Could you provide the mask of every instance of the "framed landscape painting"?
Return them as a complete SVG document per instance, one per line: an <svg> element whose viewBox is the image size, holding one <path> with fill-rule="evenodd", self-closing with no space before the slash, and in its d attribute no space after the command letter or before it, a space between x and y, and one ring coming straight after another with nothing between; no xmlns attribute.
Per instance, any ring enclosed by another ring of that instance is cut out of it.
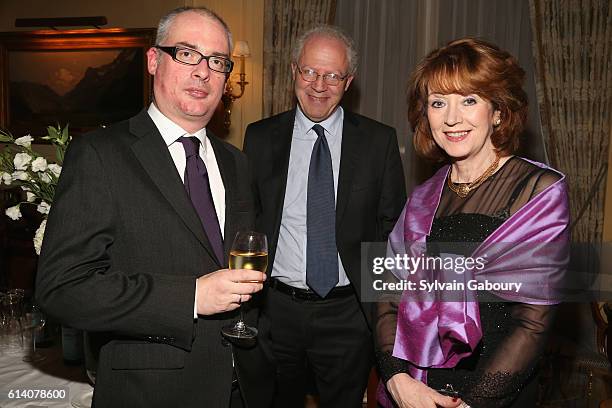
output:
<svg viewBox="0 0 612 408"><path fill-rule="evenodd" d="M154 43L155 29L88 29L79 30L16 32L0 33L0 126L18 136L29 133L35 136L45 133L46 126L57 123L62 125L69 123L73 135L131 117L150 102L151 79L147 72L146 51Z"/></svg>

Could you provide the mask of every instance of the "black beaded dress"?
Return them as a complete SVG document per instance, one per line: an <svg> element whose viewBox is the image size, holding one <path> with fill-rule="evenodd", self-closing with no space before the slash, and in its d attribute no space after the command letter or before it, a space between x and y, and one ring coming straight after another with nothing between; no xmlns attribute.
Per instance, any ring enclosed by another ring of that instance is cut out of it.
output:
<svg viewBox="0 0 612 408"><path fill-rule="evenodd" d="M428 386L434 389L443 389L450 383L466 403L475 408L524 407L535 406L536 382L534 378L536 364L541 353L552 318L554 307L502 302L491 293L482 292L478 294L480 302L480 314L483 336L474 353L463 359L453 369L429 369L427 373ZM498 171L464 198L459 197L445 184L428 239L428 252L447 252L458 248L451 243L470 243L473 249L522 206L561 177L551 170L544 170L516 156L508 159ZM395 374L408 371L408 362L391 356L395 339L398 303L390 301L378 303L376 330L376 352L380 374L384 384ZM466 257L470 253L460 253Z"/></svg>

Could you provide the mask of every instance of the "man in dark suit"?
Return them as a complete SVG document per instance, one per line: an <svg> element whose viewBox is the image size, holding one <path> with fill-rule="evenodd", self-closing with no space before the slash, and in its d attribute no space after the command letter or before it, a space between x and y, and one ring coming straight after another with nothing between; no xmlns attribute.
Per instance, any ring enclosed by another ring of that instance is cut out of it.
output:
<svg viewBox="0 0 612 408"><path fill-rule="evenodd" d="M232 321L240 304L262 288L261 284L240 282L264 279L265 274L253 270L225 270L229 248L237 230L252 228L254 220L246 157L235 148L217 139L205 129L222 95L226 78L231 70L231 36L225 23L208 9L181 8L171 12L160 20L156 45L147 52L148 71L154 76L154 104L133 118L74 140L69 148L48 223L37 276L36 297L45 311L65 324L89 331L106 340L100 350L93 404L98 407L233 407L245 405L250 407L267 406L266 391L271 382L260 364L258 349L240 349L225 342L219 331ZM254 316L246 317L255 325Z"/></svg>
<svg viewBox="0 0 612 408"><path fill-rule="evenodd" d="M373 359L370 304L361 304L360 251L362 241L383 241L392 229L405 201L405 186L395 130L378 122L344 110L338 105L353 79L357 58L352 41L337 28L322 26L305 33L298 41L293 54L292 72L298 105L295 109L252 124L247 127L244 150L251 162L257 218L257 229L266 232L270 240L269 261L270 286L266 293L261 319L261 342L270 341L277 364L277 393L275 405L281 407L303 407L306 380L313 373L322 407L360 407Z"/></svg>

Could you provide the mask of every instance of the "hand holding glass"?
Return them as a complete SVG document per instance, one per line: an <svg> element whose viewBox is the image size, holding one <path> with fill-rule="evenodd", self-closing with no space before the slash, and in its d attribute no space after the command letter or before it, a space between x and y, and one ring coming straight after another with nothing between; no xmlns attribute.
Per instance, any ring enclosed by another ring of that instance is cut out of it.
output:
<svg viewBox="0 0 612 408"><path fill-rule="evenodd" d="M249 231L241 231L237 233L230 251L229 262L230 269L246 269L257 270L265 273L267 268L268 256L267 240L265 234ZM243 311L240 307L240 319L234 324L223 327L222 332L225 336L234 339L254 339L257 335L257 329L253 327L247 326L243 320ZM242 283L264 283L261 281L239 281Z"/></svg>

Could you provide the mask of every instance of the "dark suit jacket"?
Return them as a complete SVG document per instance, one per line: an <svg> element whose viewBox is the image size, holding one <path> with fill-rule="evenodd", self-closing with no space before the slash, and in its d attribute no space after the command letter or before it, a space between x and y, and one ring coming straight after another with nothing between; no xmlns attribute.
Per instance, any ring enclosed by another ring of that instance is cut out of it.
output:
<svg viewBox="0 0 612 408"><path fill-rule="evenodd" d="M236 313L201 317L193 322L195 278L226 266L229 247L237 230L251 228L254 220L251 191L247 179L247 160L240 151L209 134L226 191L225 258L223 266L218 264L164 141L147 113L143 111L131 119L75 139L69 147L47 226L36 283L36 296L44 311L67 325L93 332L109 340L101 349L94 398L96 407L228 407L232 378L232 348L220 336L221 327L231 322ZM260 371L258 348L249 351L233 348L241 388L252 406L265 406L266 388L271 382L264 371ZM254 310L249 323L256 324Z"/></svg>
<svg viewBox="0 0 612 408"><path fill-rule="evenodd" d="M361 242L385 241L393 227L405 203L405 185L395 130L388 126L345 110L344 117L340 166L336 205L336 245L348 277L357 294L361 295L360 260ZM280 228L287 179L290 151L295 115L295 109L249 125L246 131L244 149L251 163L256 212L256 229L266 233L269 239L269 273L272 269ZM371 314L368 307L363 306L366 319L371 323Z"/></svg>

